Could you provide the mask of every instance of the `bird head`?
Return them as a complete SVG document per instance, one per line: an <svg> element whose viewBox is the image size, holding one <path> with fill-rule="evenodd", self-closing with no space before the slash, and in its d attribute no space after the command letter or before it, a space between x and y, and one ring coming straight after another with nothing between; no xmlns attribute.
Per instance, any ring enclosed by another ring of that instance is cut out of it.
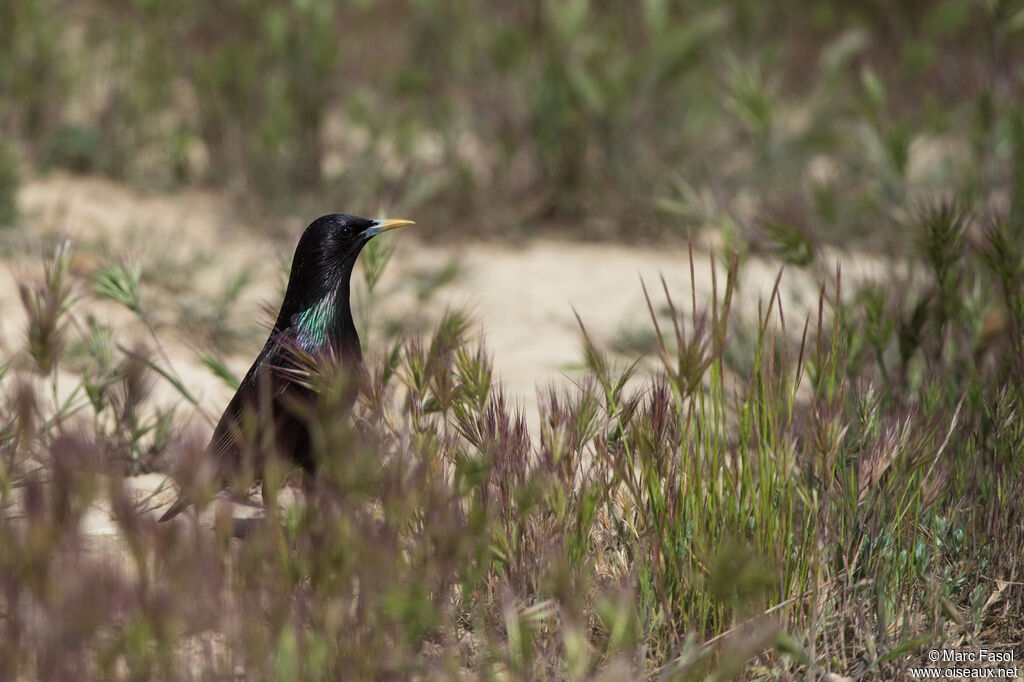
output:
<svg viewBox="0 0 1024 682"><path fill-rule="evenodd" d="M292 314L305 309L327 296L335 294L340 286L346 286L345 296L347 300L347 287L355 261L364 245L375 236L386 231L414 224L412 220L396 219L373 220L344 214L329 214L316 219L306 229L300 239L295 251L291 272L279 319L279 324L289 319Z"/></svg>

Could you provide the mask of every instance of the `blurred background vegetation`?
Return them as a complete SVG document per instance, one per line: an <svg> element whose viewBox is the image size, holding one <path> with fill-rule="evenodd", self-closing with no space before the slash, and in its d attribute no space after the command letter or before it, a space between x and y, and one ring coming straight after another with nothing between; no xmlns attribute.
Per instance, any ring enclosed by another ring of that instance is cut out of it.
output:
<svg viewBox="0 0 1024 682"><path fill-rule="evenodd" d="M1024 203L1022 80L1024 4L1018 0L800 1L771 6L750 0L646 0L626 3L591 0L533 0L529 2L449 0L229 0L213 4L199 0L17 0L0 8L0 221L12 222L17 177L48 168L101 173L156 191L200 184L229 189L254 215L311 214L323 206L367 214L382 207L413 211L460 232L513 237L549 231L589 238L667 238L709 224L751 246L778 245L798 258L804 243L851 243L887 249L895 246L908 201L954 189L972 208Z"/></svg>
<svg viewBox="0 0 1024 682"><path fill-rule="evenodd" d="M315 505L270 506L270 519L239 544L227 509L218 508L212 535L196 524L158 524L132 482L136 474L168 472L198 500L214 493L200 466L205 441L188 432L200 402L163 347L176 332L225 385L238 381L219 358L250 338L236 299L260 275L247 263L232 263L219 290L195 274L225 264L219 254L123 263L106 243L21 248L8 230L0 244L41 266L16 283L26 322L24 344L0 357L0 548L0 602L0 679L198 679L897 679L930 648L1011 648L1024 638L1024 89L1024 3L1020 0L797 1L421 0L11 0L0 2L0 223L43 230L33 216L18 216L18 186L53 169L109 177L151 193L203 186L233 197L245 224L293 224L329 210L410 215L445 229L419 231L419 238L567 236L582 239L669 241L717 234L724 254L711 297L649 284L649 324L625 328L608 353L580 322L584 358L572 383L540 390L536 429L493 377L488 353L457 311L409 334L376 318L383 356L368 358L372 383L355 412L365 430L338 418L337 376L310 418L323 468ZM783 311L779 283L755 316L735 305L751 252L810 268L822 288L810 320ZM822 247L882 252L882 281L848 285ZM369 301L392 252L377 243L362 255L363 292ZM117 531L106 548L81 527L104 504ZM453 261L418 278L421 303L458 273ZM129 347L110 305L135 317L143 340ZM153 398L158 382L181 395L170 407ZM171 293L167 316L151 291Z"/></svg>

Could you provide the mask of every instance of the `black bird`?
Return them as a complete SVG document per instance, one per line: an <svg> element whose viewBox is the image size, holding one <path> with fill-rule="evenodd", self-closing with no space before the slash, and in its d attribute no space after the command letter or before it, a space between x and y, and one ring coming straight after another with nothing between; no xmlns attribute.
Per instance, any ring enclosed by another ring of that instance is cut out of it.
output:
<svg viewBox="0 0 1024 682"><path fill-rule="evenodd" d="M318 218L306 228L297 245L285 296L272 330L261 352L243 379L220 419L207 448L221 485L226 486L243 462L242 421L246 411L257 416L261 399L268 400L274 425L277 454L312 473L315 465L310 449L309 433L306 421L296 414L295 402L313 398L313 389L296 378L289 368L294 368L296 354L307 354L313 358L328 352L348 373L357 374L362 370L362 353L350 306L350 278L357 256L368 241L382 232L414 224L409 220L373 220L342 214L332 214ZM191 503L183 494L159 520L166 521L176 516Z"/></svg>

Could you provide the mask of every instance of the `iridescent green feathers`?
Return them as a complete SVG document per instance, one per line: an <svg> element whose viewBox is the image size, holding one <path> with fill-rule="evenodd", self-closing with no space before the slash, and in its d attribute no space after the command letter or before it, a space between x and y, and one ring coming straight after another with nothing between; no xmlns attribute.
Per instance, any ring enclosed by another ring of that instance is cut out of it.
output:
<svg viewBox="0 0 1024 682"><path fill-rule="evenodd" d="M322 348L331 340L331 331L338 326L337 290L333 290L327 294L310 307L292 316L291 321L291 328L297 345L305 351L312 353Z"/></svg>

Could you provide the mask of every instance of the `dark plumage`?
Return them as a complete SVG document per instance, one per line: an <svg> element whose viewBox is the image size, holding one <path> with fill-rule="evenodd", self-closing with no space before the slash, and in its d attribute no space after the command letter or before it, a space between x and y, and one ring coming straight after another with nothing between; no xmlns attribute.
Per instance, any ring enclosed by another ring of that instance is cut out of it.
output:
<svg viewBox="0 0 1024 682"><path fill-rule="evenodd" d="M311 473L315 464L311 455L308 428L304 420L296 415L295 404L314 398L313 390L296 378L289 368L294 369L296 354L322 355L329 352L348 372L357 373L363 368L360 342L353 320L349 301L351 273L358 255L368 241L381 232L413 224L407 220L371 220L343 214L321 216L307 227L297 245L286 293L272 330L263 348L221 416L207 449L222 485L226 485L243 464L242 419L247 412L256 415L270 414L273 418L277 454ZM183 495L159 520L164 521L174 517L191 503Z"/></svg>

